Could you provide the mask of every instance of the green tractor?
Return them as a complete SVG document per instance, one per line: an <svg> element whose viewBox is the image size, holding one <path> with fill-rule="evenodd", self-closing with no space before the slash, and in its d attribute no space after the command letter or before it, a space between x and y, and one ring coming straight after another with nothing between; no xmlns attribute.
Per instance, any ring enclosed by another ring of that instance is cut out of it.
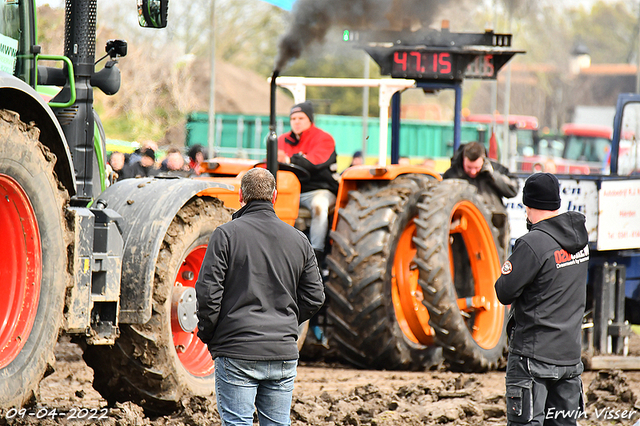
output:
<svg viewBox="0 0 640 426"><path fill-rule="evenodd" d="M0 405L1 411L35 402L40 382L54 364L54 349L60 334L66 333L84 349L85 362L94 369L94 386L110 404L127 399L139 403L148 411L163 412L175 409L185 394L208 395L213 393L213 362L205 345L196 338L195 294L194 287L209 236L218 225L230 220L230 211L214 197L198 196L202 190L223 184L182 179L129 179L107 187L105 172L105 136L92 104L94 87L112 96L121 87L117 59L126 55L128 45L122 40L110 40L106 46L106 65L96 72L96 0L66 0L64 54L59 56L41 54L36 37L36 15L35 0L0 1L0 52L0 229L8 239L0 248ZM158 29L166 26L168 0L138 0L137 9L140 25ZM38 91L43 86L62 88L47 103ZM59 61L63 67L44 66L41 61Z"/></svg>

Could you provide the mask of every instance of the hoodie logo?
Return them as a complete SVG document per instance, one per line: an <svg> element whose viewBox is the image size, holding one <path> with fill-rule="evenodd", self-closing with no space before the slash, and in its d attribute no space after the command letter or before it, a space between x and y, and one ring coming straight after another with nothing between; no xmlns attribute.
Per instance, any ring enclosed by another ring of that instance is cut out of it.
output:
<svg viewBox="0 0 640 426"><path fill-rule="evenodd" d="M555 250L554 255L557 269L572 265L576 265L589 260L589 248L587 244L584 249L572 255L565 250Z"/></svg>
<svg viewBox="0 0 640 426"><path fill-rule="evenodd" d="M501 269L501 273L504 275L507 275L511 273L512 271L512 264L507 259L503 265Z"/></svg>

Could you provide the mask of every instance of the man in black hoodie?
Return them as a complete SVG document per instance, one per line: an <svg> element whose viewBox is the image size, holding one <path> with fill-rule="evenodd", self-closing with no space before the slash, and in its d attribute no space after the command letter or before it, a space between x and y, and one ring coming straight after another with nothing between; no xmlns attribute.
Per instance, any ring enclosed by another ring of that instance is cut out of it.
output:
<svg viewBox="0 0 640 426"><path fill-rule="evenodd" d="M298 326L317 312L324 302L323 284L312 247L303 233L278 219L273 208L277 195L274 178L267 169L255 168L248 171L241 179L240 198L242 208L233 215L233 220L216 228L211 237L196 284L198 327L198 337L207 345L215 361L217 407L224 425L251 425L256 407L261 425L290 425L290 412L294 379L296 375Z"/></svg>
<svg viewBox="0 0 640 426"><path fill-rule="evenodd" d="M507 417L508 424L549 425L575 425L578 418L585 416L581 375L583 368L581 361L581 327L586 301L586 283L589 257L588 238L584 215L573 211L557 214L560 207L559 182L551 173L536 173L528 178L523 189L523 200L526 210L529 232L516 241L512 254L502 267L502 276L494 283L498 298L505 305L512 304L507 328L510 338L506 378Z"/></svg>

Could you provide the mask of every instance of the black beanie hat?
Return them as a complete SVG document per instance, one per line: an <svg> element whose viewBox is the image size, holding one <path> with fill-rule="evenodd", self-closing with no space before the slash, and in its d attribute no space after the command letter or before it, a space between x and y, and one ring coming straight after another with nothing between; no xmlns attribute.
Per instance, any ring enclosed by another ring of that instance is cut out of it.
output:
<svg viewBox="0 0 640 426"><path fill-rule="evenodd" d="M152 158L155 162L155 151L151 148L147 148L143 150L141 154L142 156L146 156Z"/></svg>
<svg viewBox="0 0 640 426"><path fill-rule="evenodd" d="M312 123L314 122L314 118L313 107L311 103L309 102L302 102L304 103L300 103L293 106L290 112L290 116L293 114L297 112L302 112L307 115L307 116Z"/></svg>
<svg viewBox="0 0 640 426"><path fill-rule="evenodd" d="M552 211L560 208L561 202L559 191L559 182L555 175L548 173L535 173L526 180L523 190L523 204L528 207L543 210L547 210Z"/></svg>

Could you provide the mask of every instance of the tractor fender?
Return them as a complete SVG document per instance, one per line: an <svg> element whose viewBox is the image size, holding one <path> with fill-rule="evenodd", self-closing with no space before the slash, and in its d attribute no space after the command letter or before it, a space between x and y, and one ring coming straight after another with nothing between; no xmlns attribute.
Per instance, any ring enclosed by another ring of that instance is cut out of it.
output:
<svg viewBox="0 0 640 426"><path fill-rule="evenodd" d="M107 207L116 211L125 219L120 226L124 242L120 295L120 323L143 324L151 319L154 275L157 258L165 235L174 217L185 204L203 190L214 187L229 189L233 189L230 185L210 181L181 178L145 178L141 179L127 179L120 181L106 189L95 202L96 206Z"/></svg>
<svg viewBox="0 0 640 426"><path fill-rule="evenodd" d="M58 179L72 197L76 192L76 181L71 154L62 129L57 118L52 110L40 95L28 84L10 74L0 71L0 109L7 109L18 113L24 123L34 122L40 130L39 141L57 156L57 160L54 170Z"/></svg>

